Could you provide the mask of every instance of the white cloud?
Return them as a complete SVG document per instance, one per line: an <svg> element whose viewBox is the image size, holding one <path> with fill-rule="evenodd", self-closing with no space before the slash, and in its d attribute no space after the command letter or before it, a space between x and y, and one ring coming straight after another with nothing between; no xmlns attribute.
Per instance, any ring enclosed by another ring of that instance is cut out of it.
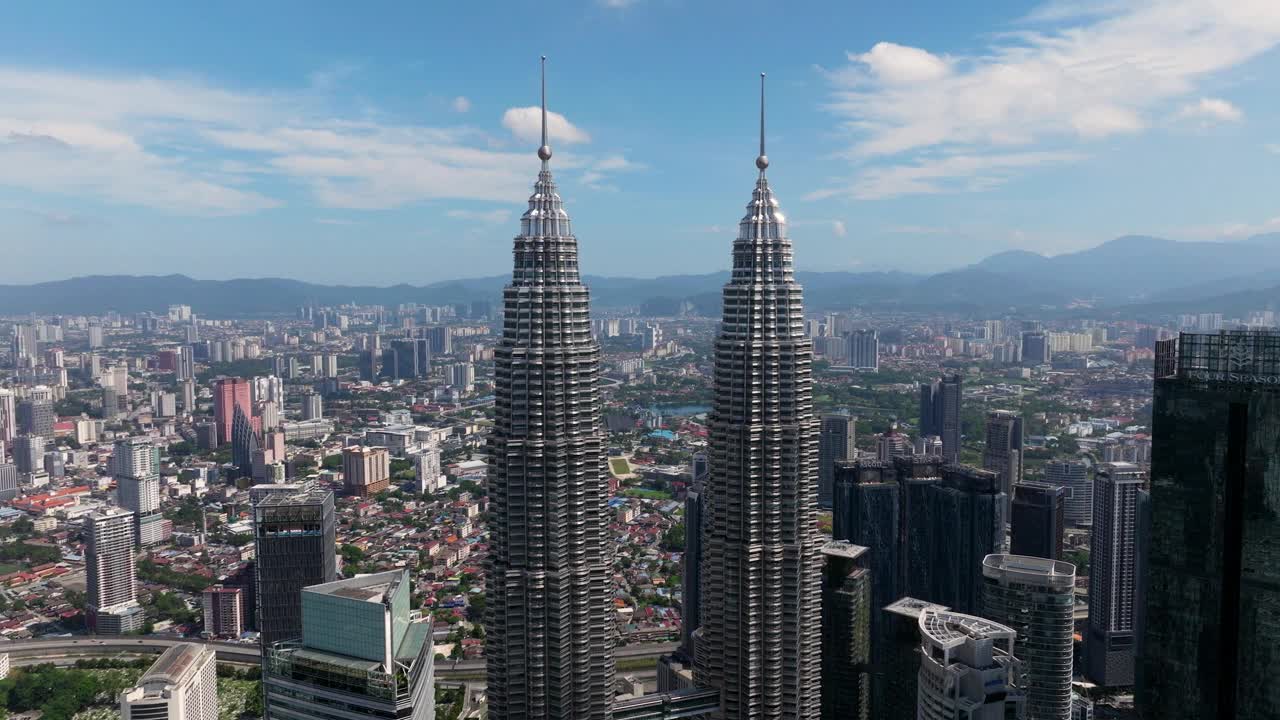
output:
<svg viewBox="0 0 1280 720"><path fill-rule="evenodd" d="M526 142L535 143L540 142L541 132L541 108L536 106L510 108L504 112L502 123L516 138ZM570 144L585 143L590 142L590 136L584 131L574 125L559 113L547 111L547 126L549 141Z"/></svg>
<svg viewBox="0 0 1280 720"><path fill-rule="evenodd" d="M1267 151L1274 154L1280 154L1280 143L1269 143L1264 146Z"/></svg>
<svg viewBox="0 0 1280 720"><path fill-rule="evenodd" d="M327 218L319 218L314 221L320 224L338 226L352 226L356 224L354 221L345 219Z"/></svg>
<svg viewBox="0 0 1280 720"><path fill-rule="evenodd" d="M1201 98L1198 102L1183 106L1179 112L1179 117L1196 119L1206 122L1237 122L1243 118L1243 112L1237 107L1228 101L1215 98Z"/></svg>
<svg viewBox="0 0 1280 720"><path fill-rule="evenodd" d="M641 0L597 0L598 4L604 7L614 9L623 9L637 4Z"/></svg>
<svg viewBox="0 0 1280 720"><path fill-rule="evenodd" d="M457 96L451 103L451 108L458 113L467 113L471 108L471 102L466 96Z"/></svg>
<svg viewBox="0 0 1280 720"><path fill-rule="evenodd" d="M832 231L835 236L843 238L847 235L847 229L845 223L840 220L833 220L831 224L832 226Z"/></svg>
<svg viewBox="0 0 1280 720"><path fill-rule="evenodd" d="M333 117L319 93L355 70L354 66L341 66L313 75L305 87L268 94L221 89L194 78L80 73L0 66L0 185L47 193L74 195L180 213L212 215L250 213L281 205L274 196L282 179L310 190L315 203L325 207L371 209L390 208L427 200L448 199L518 202L527 196L537 164L531 149L511 152L509 139L469 126L400 124ZM604 174L638 167L620 154L568 156L557 154L558 168ZM586 143L590 136L558 114L550 114L552 137L563 143ZM503 121L514 133L527 135L529 109L516 108ZM460 96L449 103L453 111L468 109L471 100ZM381 117L375 110L364 117Z"/></svg>
<svg viewBox="0 0 1280 720"><path fill-rule="evenodd" d="M894 85L911 84L938 80L947 76L950 72L950 67L945 60L925 50L888 42L879 42L867 53L856 55L850 55L850 60L866 65L879 81Z"/></svg>
<svg viewBox="0 0 1280 720"><path fill-rule="evenodd" d="M456 209L445 212L447 217L482 224L494 225L508 223L511 218L511 210L497 209L486 211Z"/></svg>
<svg viewBox="0 0 1280 720"><path fill-rule="evenodd" d="M880 42L864 53L849 53L849 65L827 72L832 88L828 106L849 136L848 157L858 164L901 164L896 168L866 170L881 175L877 182L847 182L843 191L883 184L885 174L901 173L901 191L935 192L940 186L936 174L912 182L921 165L936 169L949 165L961 173L969 165L949 158L1075 152L1082 143L1141 131L1193 95L1206 78L1248 62L1280 44L1280 4L1272 0L1135 0L1102 2L1052 2L1023 19L1023 28L996 36L985 50L962 56L940 56L925 49ZM1232 105L1212 103L1196 112L1220 120L1238 117ZM977 189L988 185L955 174L952 184Z"/></svg>
<svg viewBox="0 0 1280 720"><path fill-rule="evenodd" d="M862 200L883 199L915 194L934 194L984 190L1004 184L1015 173L1039 166L1070 163L1082 159L1081 155L1065 152L1022 152L1017 153L982 155L954 155L923 159L911 163L869 168L847 186L832 188L811 193L806 199L823 199L836 196L847 196Z"/></svg>

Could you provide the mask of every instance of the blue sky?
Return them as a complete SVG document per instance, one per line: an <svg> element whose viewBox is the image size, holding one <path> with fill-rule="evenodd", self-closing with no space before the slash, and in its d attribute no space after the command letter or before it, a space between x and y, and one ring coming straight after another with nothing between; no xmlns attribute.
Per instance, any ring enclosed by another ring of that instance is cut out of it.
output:
<svg viewBox="0 0 1280 720"><path fill-rule="evenodd" d="M540 3L280 2L263 3L15 3L0 26L0 282L30 282L91 273L184 273L201 278L269 276L364 284L420 283L509 272L510 244L536 172L537 57L547 54L555 170L590 274L642 276L726 268L731 240L754 181L758 72L769 73L769 177L788 215L801 269L937 271L1017 248L1052 254L1085 248L1125 233L1228 240L1280 228L1280 92L1280 3L1270 0L919 1L898 3L663 0L548 0Z"/></svg>

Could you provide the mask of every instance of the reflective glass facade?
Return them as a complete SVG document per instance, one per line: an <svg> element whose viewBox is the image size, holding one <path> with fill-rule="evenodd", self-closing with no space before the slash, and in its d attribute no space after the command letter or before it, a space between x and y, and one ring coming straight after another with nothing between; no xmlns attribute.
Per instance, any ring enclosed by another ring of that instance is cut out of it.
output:
<svg viewBox="0 0 1280 720"><path fill-rule="evenodd" d="M1154 401L1150 507L1152 540L1143 547L1145 607L1138 674L1137 704L1144 718L1178 719L1228 717L1246 720L1277 717L1280 702L1280 562L1280 344L1280 334L1272 332L1225 332L1216 334L1183 334L1179 340L1158 342Z"/></svg>

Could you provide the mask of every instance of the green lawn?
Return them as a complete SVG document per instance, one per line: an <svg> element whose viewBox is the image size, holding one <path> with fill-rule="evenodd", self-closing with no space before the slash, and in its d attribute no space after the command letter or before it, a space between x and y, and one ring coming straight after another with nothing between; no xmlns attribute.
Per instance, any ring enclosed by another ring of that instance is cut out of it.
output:
<svg viewBox="0 0 1280 720"><path fill-rule="evenodd" d="M0 575L8 574L22 570L22 566L8 563L0 563Z"/></svg>
<svg viewBox="0 0 1280 720"><path fill-rule="evenodd" d="M632 474L632 470L628 460L625 458L610 458L609 461L611 473L616 477L619 477Z"/></svg>
<svg viewBox="0 0 1280 720"><path fill-rule="evenodd" d="M629 497L634 497L653 500L669 500L673 498L673 495L667 491L638 488L629 488L624 491L623 495Z"/></svg>

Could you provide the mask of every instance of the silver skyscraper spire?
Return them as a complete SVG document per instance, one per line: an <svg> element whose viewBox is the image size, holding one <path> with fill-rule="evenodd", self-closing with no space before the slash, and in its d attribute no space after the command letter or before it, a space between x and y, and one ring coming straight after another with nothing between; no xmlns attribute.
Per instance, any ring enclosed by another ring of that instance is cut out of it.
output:
<svg viewBox="0 0 1280 720"><path fill-rule="evenodd" d="M723 321L715 345L714 401L709 423L710 478L704 490L706 520L703 545L701 629L697 632L695 678L697 685L721 690L721 710L713 716L719 720L811 720L820 716L820 584L821 548L816 521L817 444L818 424L812 412L811 342L805 335L801 288L794 280L791 242L786 236L786 221L769 186L765 171L769 164L764 145L764 75L761 79L761 134L756 187L734 244L731 280L723 289Z"/></svg>
<svg viewBox="0 0 1280 720"><path fill-rule="evenodd" d="M552 152L547 139L544 56L543 71L541 169L515 242L512 281L504 290L503 334L495 351L496 415L489 447L490 542L486 578L486 648L488 716L492 720L609 720L614 692L612 558L607 539L607 499L599 392L600 350L590 331L588 293L579 276L576 239L548 167Z"/></svg>

